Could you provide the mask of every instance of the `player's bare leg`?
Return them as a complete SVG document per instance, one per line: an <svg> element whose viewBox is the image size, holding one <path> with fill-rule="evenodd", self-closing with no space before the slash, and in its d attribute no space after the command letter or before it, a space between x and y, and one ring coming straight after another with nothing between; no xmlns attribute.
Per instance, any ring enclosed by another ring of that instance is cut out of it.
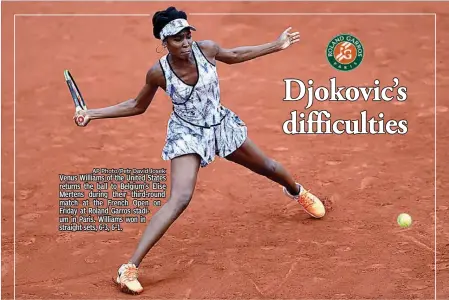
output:
<svg viewBox="0 0 449 300"><path fill-rule="evenodd" d="M314 217L319 218L323 217L325 213L325 208L321 201L315 196L303 188L300 184L296 183L294 179L283 166L283 165L267 156L248 138L241 147L226 157L228 160L243 166L258 174L266 177L284 187L284 193L288 196L302 205L306 212L307 212Z"/></svg>
<svg viewBox="0 0 449 300"><path fill-rule="evenodd" d="M268 157L257 147L251 139L247 138L240 148L235 151L226 157L226 159L243 166L258 174L266 177L286 188L291 194L299 194L299 188L291 174L279 163Z"/></svg>
<svg viewBox="0 0 449 300"><path fill-rule="evenodd" d="M200 164L200 157L196 155L184 155L171 160L171 181L170 196L168 200L152 218L147 226L139 243L133 255L127 264L122 265L119 271L119 275L117 281L121 286L123 291L136 294L141 293L143 289L137 279L137 269L144 257L150 250L160 239L168 229L187 207L193 195L197 179L197 176Z"/></svg>

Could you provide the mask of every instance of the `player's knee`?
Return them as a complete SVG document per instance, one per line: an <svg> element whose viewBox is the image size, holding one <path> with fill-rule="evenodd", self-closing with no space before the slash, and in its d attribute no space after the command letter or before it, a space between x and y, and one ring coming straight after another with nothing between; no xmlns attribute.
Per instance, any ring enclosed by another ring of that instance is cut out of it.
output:
<svg viewBox="0 0 449 300"><path fill-rule="evenodd" d="M276 173L278 166L278 162L272 159L266 159L264 163L263 171L263 175L266 176L271 176Z"/></svg>
<svg viewBox="0 0 449 300"><path fill-rule="evenodd" d="M175 208L177 212L181 212L185 210L188 206L190 202L191 198L192 200L193 191L188 190L184 190L177 193L174 193L171 198L171 201L175 204Z"/></svg>

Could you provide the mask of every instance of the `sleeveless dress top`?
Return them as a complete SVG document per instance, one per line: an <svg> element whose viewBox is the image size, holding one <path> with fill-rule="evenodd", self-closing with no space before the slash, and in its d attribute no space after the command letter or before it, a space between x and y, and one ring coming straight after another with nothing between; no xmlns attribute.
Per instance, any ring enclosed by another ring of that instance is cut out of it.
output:
<svg viewBox="0 0 449 300"><path fill-rule="evenodd" d="M168 122L166 142L161 154L164 160L170 160L176 157L187 154L198 154L201 158L201 167L205 167L214 160L216 155L224 158L240 147L247 138L247 128L245 123L231 110L221 105L220 100L220 88L216 66L208 61L196 42L192 42L192 49L198 76L197 83L190 85L180 79L171 66L168 60L168 55L163 56L160 60L160 65L164 73L166 84L166 92L173 104L173 111Z"/></svg>

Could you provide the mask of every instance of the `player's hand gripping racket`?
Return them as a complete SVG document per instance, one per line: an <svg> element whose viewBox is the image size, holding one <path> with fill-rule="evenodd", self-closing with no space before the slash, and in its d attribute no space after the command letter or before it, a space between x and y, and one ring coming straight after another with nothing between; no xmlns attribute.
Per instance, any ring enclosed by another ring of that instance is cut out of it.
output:
<svg viewBox="0 0 449 300"><path fill-rule="evenodd" d="M78 126L84 126L85 118L84 114L80 114L79 112L82 111L86 111L87 107L80 91L76 84L75 80L71 74L68 70L65 70L64 73L65 79L75 105L75 122L76 122Z"/></svg>

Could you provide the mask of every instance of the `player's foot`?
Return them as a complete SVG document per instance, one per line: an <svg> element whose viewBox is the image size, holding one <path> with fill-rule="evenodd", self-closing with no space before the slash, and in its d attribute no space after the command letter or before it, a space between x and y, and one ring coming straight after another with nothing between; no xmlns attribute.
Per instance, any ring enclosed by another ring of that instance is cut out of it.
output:
<svg viewBox="0 0 449 300"><path fill-rule="evenodd" d="M134 264L129 262L129 263L123 265L119 268L116 280L115 281L120 288L122 292L130 294L140 294L143 290L143 288L137 279L138 275L138 268Z"/></svg>
<svg viewBox="0 0 449 300"><path fill-rule="evenodd" d="M314 195L310 192L306 190L298 183L295 183L299 186L300 191L298 195L294 195L290 194L284 186L283 190L286 195L295 201L299 203L308 214L315 218L322 218L325 214L325 208L322 202Z"/></svg>

